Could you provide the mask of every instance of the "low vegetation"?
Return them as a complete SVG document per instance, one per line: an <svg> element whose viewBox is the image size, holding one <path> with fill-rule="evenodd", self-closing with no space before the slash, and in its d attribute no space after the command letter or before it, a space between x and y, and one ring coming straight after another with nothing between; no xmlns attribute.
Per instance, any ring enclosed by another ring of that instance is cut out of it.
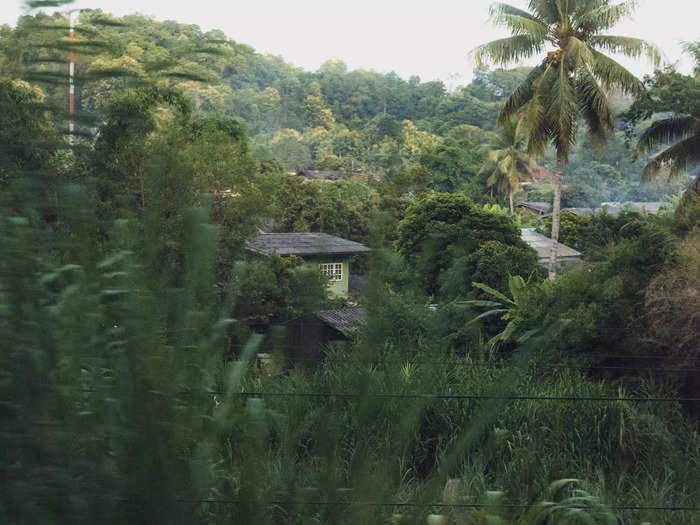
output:
<svg viewBox="0 0 700 525"><path fill-rule="evenodd" d="M693 108L659 105L667 98L610 99L609 115L625 113L628 130L611 130L606 150L591 152L592 134L580 130L570 152L562 202L597 207L603 200L658 199L688 185L657 214L631 210L562 216L560 240L584 252L584 262L549 280L533 249L521 239L519 228L533 225L550 234L551 223L511 209L508 201L551 199L552 186L539 176L554 164L554 150L530 163L514 128L499 137L497 116L529 70L480 70L470 85L448 94L441 83L359 71L331 61L312 74L195 26L85 10L80 18L78 71L81 76L78 134L66 137L65 86L54 68L67 60L62 16L30 15L0 30L0 472L0 522L21 524L416 523L493 524L643 523L698 524L700 487L699 384L700 205L692 155L664 164L676 182L648 187L641 183L648 148L663 141L690 140L690 132L658 134L651 120L661 112L690 116ZM299 257L253 257L244 243L260 230L330 233L367 244L373 253L351 262L364 281L363 293L346 300L328 298L326 278ZM353 335L310 344L295 331L320 310L359 305L367 311L365 321ZM651 94L677 84L692 92L695 79L665 68L639 84ZM523 188L525 165L535 182ZM602 0L585 4L622 5Z"/></svg>

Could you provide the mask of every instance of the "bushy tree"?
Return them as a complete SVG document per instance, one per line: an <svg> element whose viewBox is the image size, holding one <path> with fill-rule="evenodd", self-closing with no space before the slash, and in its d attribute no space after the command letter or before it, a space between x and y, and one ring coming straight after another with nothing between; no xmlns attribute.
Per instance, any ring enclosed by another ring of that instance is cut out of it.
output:
<svg viewBox="0 0 700 525"><path fill-rule="evenodd" d="M280 322L303 316L311 315L321 309L327 300L326 281L314 265L306 266L300 258L292 256L288 257L272 256L266 258L240 262L234 267L230 285L230 298L233 305L233 315L241 321L257 323Z"/></svg>
<svg viewBox="0 0 700 525"><path fill-rule="evenodd" d="M416 283L422 291L430 295L438 293L441 274L451 266L455 258L476 252L486 241L496 241L509 246L526 247L520 236L520 232L508 216L492 213L474 204L462 194L432 193L425 196L409 207L404 218L399 224L396 245L398 250L406 259Z"/></svg>
<svg viewBox="0 0 700 525"><path fill-rule="evenodd" d="M40 89L20 80L0 80L0 150L0 187L7 189L9 184L20 176L33 171L37 175L48 166L54 151L60 146L58 133L49 115L49 108L43 104L44 95Z"/></svg>
<svg viewBox="0 0 700 525"><path fill-rule="evenodd" d="M507 291L509 277L517 275L535 282L544 277L544 268L539 265L536 252L528 246L514 245L507 245L497 241L486 241L477 250L470 254L456 259L448 269L443 274L441 286L441 296L450 299L466 298L472 296L475 292L472 286L473 282L481 283L500 291Z"/></svg>

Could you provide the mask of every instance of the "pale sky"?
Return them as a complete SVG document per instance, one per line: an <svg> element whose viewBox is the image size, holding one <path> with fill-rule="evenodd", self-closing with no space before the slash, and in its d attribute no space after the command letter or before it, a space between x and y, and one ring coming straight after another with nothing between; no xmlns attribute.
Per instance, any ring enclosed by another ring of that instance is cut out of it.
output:
<svg viewBox="0 0 700 525"><path fill-rule="evenodd" d="M404 78L417 74L424 81L440 79L453 86L457 78L469 81L473 65L468 60L468 51L479 44L505 35L504 31L495 29L488 21L488 7L493 0L225 0L78 0L72 7L99 8L116 15L138 12L163 20L170 20L199 25L203 30L222 29L229 38L250 45L260 52L280 55L286 60L313 72L327 59L343 59L350 69L372 69L382 72L394 71ZM656 43L670 62L680 61L680 69L690 71L690 60L681 58L680 42L700 39L700 0L642 0L633 22L622 23L614 29L613 34L643 38ZM0 24L14 24L22 9L20 0L1 0L5 5L0 12ZM653 69L641 59L637 61L621 60L638 76ZM509 0L512 5L526 7L527 0Z"/></svg>

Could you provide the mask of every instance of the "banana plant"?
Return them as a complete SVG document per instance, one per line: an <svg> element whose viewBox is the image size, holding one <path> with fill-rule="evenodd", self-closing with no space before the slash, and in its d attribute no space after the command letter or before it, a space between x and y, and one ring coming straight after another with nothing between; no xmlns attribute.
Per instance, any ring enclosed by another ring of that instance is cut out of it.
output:
<svg viewBox="0 0 700 525"><path fill-rule="evenodd" d="M462 303L474 306L490 308L473 319L472 322L477 322L482 319L494 316L500 316L502 320L508 321L504 330L489 340L488 345L493 348L499 343L514 340L519 343L523 343L537 332L536 328L520 333L523 319L521 312L528 287L530 283L520 276L509 276L508 285L511 298L485 284L473 282L471 285L498 300L473 300Z"/></svg>

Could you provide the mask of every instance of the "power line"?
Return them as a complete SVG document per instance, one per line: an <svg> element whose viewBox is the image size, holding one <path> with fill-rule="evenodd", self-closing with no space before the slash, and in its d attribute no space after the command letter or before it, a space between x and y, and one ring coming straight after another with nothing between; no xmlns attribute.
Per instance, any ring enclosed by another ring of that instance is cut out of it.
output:
<svg viewBox="0 0 700 525"><path fill-rule="evenodd" d="M173 395L189 396L196 394L208 396L213 395L244 397L299 398L379 399L386 400L400 399L449 400L493 400L516 401L544 401L607 402L664 403L693 403L700 402L700 398L637 397L605 396L557 396L535 395L501 395L479 394L436 394L426 393L404 394L382 393L352 393L330 392L284 392L242 391L228 392L221 390L204 390L200 391L184 390ZM116 385L103 385L97 388L93 387L75 388L78 392L91 394L100 393L116 387ZM157 391L146 391L141 393L162 396L170 393ZM11 403L5 399L5 403Z"/></svg>
<svg viewBox="0 0 700 525"><path fill-rule="evenodd" d="M401 359L359 359L353 358L342 360L323 358L297 357L291 356L283 356L284 361L297 362L313 362L327 364L349 363L368 364L384 364L454 366L473 368L492 368L498 370L505 369L509 365L503 365L487 363L478 363L459 361L423 360ZM545 365L531 364L522 368L550 370L639 370L683 373L688 372L700 372L700 368L692 367L665 368L657 366L611 365ZM256 358L260 360L268 359L273 361L277 358L273 354L268 357ZM233 362L243 362L237 360Z"/></svg>
<svg viewBox="0 0 700 525"><path fill-rule="evenodd" d="M537 504L501 504L493 505L482 503L440 503L430 502L426 503L404 502L354 501L316 501L294 500L265 500L261 502L273 505L301 505L348 506L395 507L426 508L454 508L479 509L492 507L510 509L528 509L537 507ZM689 506L653 505L642 506L628 505L605 505L612 510L645 511L663 511L700 512L700 507ZM191 500L179 499L176 503L201 504L239 504L244 501L238 500L212 499L195 499ZM582 505L567 506L567 508L576 509L582 509L591 508Z"/></svg>
<svg viewBox="0 0 700 525"><path fill-rule="evenodd" d="M268 392L251 392L245 391L229 393L213 391L209 394L222 395L230 395L248 397L290 397L313 398L344 398L353 399L358 398L395 399L427 399L450 400L500 400L523 401L568 401L611 402L628 402L679 403L700 402L700 398L674 398L652 397L647 398L633 397L597 396L584 397L580 396L545 396L523 395L499 395L461 394L399 394L377 393L359 394L324 392L288 392L284 393Z"/></svg>
<svg viewBox="0 0 700 525"><path fill-rule="evenodd" d="M591 353L590 357L597 359L658 360L674 360L674 356L656 355L609 354L605 354ZM328 357L321 352L319 357L289 356L282 356L291 361L302 361L321 362L328 361ZM289 349L302 349L308 352L310 347L308 345L289 343L285 342L282 348ZM375 361L398 362L406 361L399 358L383 359L379 358ZM244 348L245 344L235 343L231 343L228 348ZM427 363L434 362L444 363L444 361L419 359L417 362L423 362ZM638 369L639 367L632 365L615 365L624 368ZM372 362L371 358L363 359L350 358L348 361L356 360L362 362L366 360ZM449 362L458 365L466 363L460 361ZM696 358L690 360L696 362L700 361L700 355ZM654 367L649 367L649 369L658 369L658 366ZM700 372L700 367L692 369ZM593 365L585 368L597 368ZM560 355L560 357L571 357L564 355ZM683 368L683 370L688 370L688 368ZM410 361L410 358L405 359ZM485 362L484 365L489 365Z"/></svg>

